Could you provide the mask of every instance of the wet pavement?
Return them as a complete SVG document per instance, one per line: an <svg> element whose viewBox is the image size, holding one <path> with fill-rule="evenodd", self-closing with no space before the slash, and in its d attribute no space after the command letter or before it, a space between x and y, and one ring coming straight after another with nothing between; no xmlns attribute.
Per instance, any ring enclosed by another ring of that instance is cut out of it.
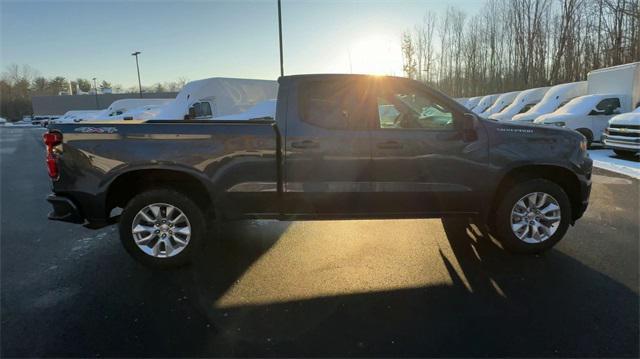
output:
<svg viewBox="0 0 640 359"><path fill-rule="evenodd" d="M74 225L47 221L48 205L44 199L49 190L39 129L0 129L1 243L1 355L8 356L443 356L639 356L639 181L601 170L595 172L591 204L584 217L553 250L541 256L518 256L505 253L481 227L465 219L279 222L273 221L250 221L225 224L191 268L155 273L135 263L122 249L114 226L95 231Z"/></svg>

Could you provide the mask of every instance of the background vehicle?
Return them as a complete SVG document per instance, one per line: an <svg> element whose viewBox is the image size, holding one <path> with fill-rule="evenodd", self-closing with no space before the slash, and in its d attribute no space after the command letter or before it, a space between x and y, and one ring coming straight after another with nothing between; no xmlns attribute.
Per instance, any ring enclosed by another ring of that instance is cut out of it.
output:
<svg viewBox="0 0 640 359"><path fill-rule="evenodd" d="M103 110L71 110L73 111L68 111L63 115L57 119L53 120L52 123L61 123L74 122L78 122L84 119L92 118Z"/></svg>
<svg viewBox="0 0 640 359"><path fill-rule="evenodd" d="M194 119L209 119L216 117L234 114L245 111L259 102L276 98L279 84L275 81L231 78L210 78L190 82L186 84L173 101L162 107L154 118L161 120L183 119L185 116Z"/></svg>
<svg viewBox="0 0 640 359"><path fill-rule="evenodd" d="M43 126L47 126L50 121L56 120L59 116L49 115L39 115L37 116L32 116L32 117L31 121L32 125Z"/></svg>
<svg viewBox="0 0 640 359"><path fill-rule="evenodd" d="M484 96L480 101L479 101L477 105L472 108L472 111L477 114L480 114L490 107L496 100L500 94L492 94Z"/></svg>
<svg viewBox="0 0 640 359"><path fill-rule="evenodd" d="M609 121L609 125L603 136L604 137L603 141L607 148L612 148L616 154L623 156L632 156L640 153L640 107L637 107L633 112L622 114L612 117Z"/></svg>
<svg viewBox="0 0 640 359"><path fill-rule="evenodd" d="M602 135L607 127L610 119L615 115L631 111L640 100L640 62L639 62L591 71L588 75L588 89L589 95L578 97L572 100L564 106L552 113L538 117L534 123L562 126L578 131L586 137L589 143L602 141Z"/></svg>
<svg viewBox="0 0 640 359"><path fill-rule="evenodd" d="M558 85L551 87L540 102L531 108L529 111L513 116L512 121L532 122L540 116L555 111L575 97L581 96L587 94L587 81L580 81L582 82L577 82Z"/></svg>
<svg viewBox="0 0 640 359"><path fill-rule="evenodd" d="M447 96L416 81L403 78L350 75L303 75L281 77L275 119L236 121L204 121L90 122L52 125L44 138L48 152L47 163L54 193L47 200L54 206L50 219L82 223L94 228L119 221L122 244L133 257L150 266L169 266L187 263L205 238L206 228L211 219L224 220L248 218L301 219L395 218L436 217L455 215L478 216L488 224L506 248L516 252L532 253L550 249L585 211L590 190L591 163L583 136L561 128L501 123L480 118ZM123 209L120 217L112 215L117 208Z"/></svg>
<svg viewBox="0 0 640 359"><path fill-rule="evenodd" d="M175 100L172 99L138 98L140 99L122 99L114 101L108 108L97 113L93 117L89 117L86 119L114 119L121 115L138 108L151 105L156 106L162 106Z"/></svg>
<svg viewBox="0 0 640 359"><path fill-rule="evenodd" d="M465 103L464 106L469 109L473 109L480 101L482 98L482 96L476 96L478 97L473 97L468 99Z"/></svg>
<svg viewBox="0 0 640 359"><path fill-rule="evenodd" d="M520 92L521 91L516 91L512 92L501 94L491 106L483 112L482 111L481 116L488 118L491 114L497 113L501 111L506 107L511 104Z"/></svg>
<svg viewBox="0 0 640 359"><path fill-rule="evenodd" d="M543 87L541 88L537 88L521 91L516 97L511 104L498 113L495 113L489 116L490 119L501 121L507 121L512 119L516 115L526 112L542 100L543 97L550 87Z"/></svg>

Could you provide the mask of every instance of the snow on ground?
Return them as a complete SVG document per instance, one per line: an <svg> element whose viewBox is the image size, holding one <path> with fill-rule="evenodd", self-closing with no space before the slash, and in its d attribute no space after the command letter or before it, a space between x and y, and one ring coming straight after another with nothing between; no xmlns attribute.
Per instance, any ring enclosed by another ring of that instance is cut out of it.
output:
<svg viewBox="0 0 640 359"><path fill-rule="evenodd" d="M640 163L639 158L636 154L635 160L624 158L617 155L610 149L592 149L588 151L591 158L592 158L594 167L596 167L622 174L635 178L640 179Z"/></svg>

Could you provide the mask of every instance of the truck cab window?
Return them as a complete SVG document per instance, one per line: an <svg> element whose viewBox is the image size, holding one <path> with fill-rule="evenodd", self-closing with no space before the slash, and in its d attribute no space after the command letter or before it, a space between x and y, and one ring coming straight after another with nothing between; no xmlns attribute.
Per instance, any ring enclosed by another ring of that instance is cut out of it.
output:
<svg viewBox="0 0 640 359"><path fill-rule="evenodd" d="M372 114L370 103L368 92L361 89L359 85L343 81L310 81L303 84L299 96L299 102L300 114L302 121L312 125L328 129L353 130L365 130L367 127L367 114Z"/></svg>
<svg viewBox="0 0 640 359"><path fill-rule="evenodd" d="M392 128L409 129L450 130L454 129L453 118L453 114L446 108L435 101L428 95L411 89L404 90L387 91L377 96L377 100L379 120L379 128L384 129Z"/></svg>
<svg viewBox="0 0 640 359"><path fill-rule="evenodd" d="M605 115L620 114L620 107L621 107L619 98L607 98L602 100L596 105L595 109L590 112L589 115Z"/></svg>
<svg viewBox="0 0 640 359"><path fill-rule="evenodd" d="M195 113L196 118L200 118L211 117L212 115L211 106L209 102L198 102L193 105L193 106Z"/></svg>

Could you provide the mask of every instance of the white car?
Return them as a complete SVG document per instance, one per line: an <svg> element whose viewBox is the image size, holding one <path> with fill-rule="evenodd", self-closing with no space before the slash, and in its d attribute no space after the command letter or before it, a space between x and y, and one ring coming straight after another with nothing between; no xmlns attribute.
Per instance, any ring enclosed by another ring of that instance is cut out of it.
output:
<svg viewBox="0 0 640 359"><path fill-rule="evenodd" d="M631 110L631 100L630 96L622 94L595 94L593 95L587 95L576 98L552 113L540 116L533 122L537 124L552 125L569 128L577 131L584 135L589 145L593 142L602 142L602 135L607 127L610 119L614 116L625 112Z"/></svg>

